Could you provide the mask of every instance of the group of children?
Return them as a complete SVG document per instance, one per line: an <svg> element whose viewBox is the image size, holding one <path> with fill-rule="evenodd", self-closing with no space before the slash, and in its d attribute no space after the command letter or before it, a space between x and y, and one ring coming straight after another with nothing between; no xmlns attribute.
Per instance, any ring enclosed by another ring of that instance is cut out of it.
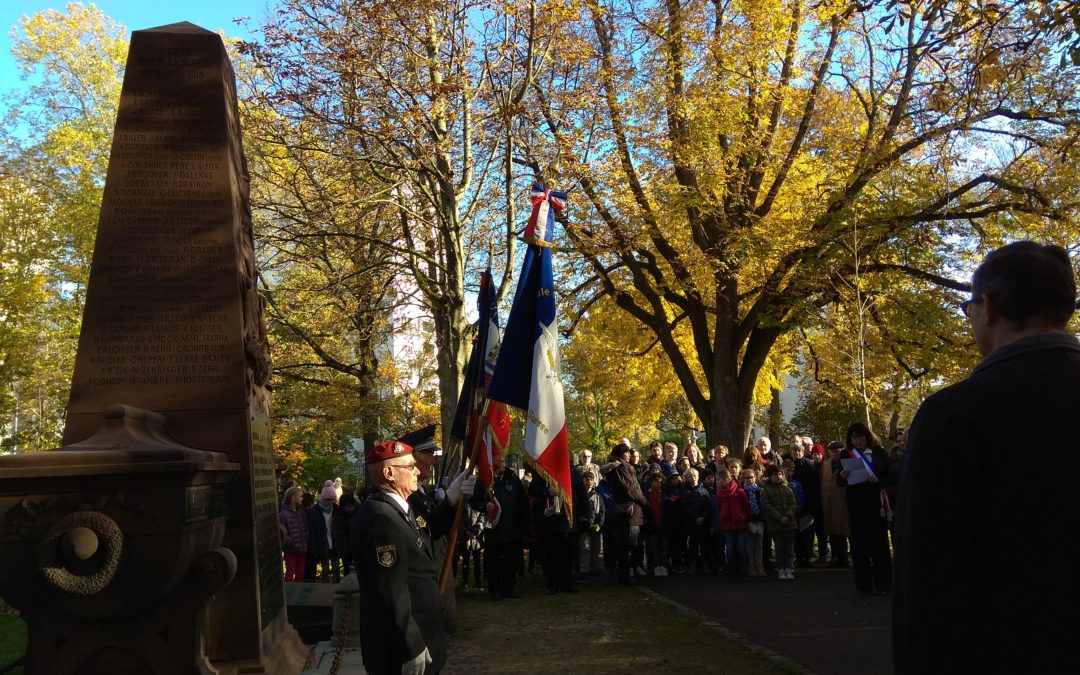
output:
<svg viewBox="0 0 1080 675"><path fill-rule="evenodd" d="M779 579L794 580L795 560L795 537L801 526L804 531L812 524L802 484L794 477L795 463L742 466L742 461L732 458L714 470L689 467L682 474L674 473L667 476L658 468L649 470L645 478L647 483L645 515L643 527L645 560L653 576L666 576L671 572L726 573L742 576L765 576L764 558L767 539L775 548L775 568ZM638 565L635 572L645 574L644 566Z"/></svg>

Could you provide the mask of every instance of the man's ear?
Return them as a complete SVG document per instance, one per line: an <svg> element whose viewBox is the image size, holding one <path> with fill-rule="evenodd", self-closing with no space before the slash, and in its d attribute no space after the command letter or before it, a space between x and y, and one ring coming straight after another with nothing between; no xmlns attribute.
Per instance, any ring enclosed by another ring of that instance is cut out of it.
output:
<svg viewBox="0 0 1080 675"><path fill-rule="evenodd" d="M984 320L984 324L991 327L1001 321L1003 317L998 309L989 295L984 293L982 296L982 301Z"/></svg>

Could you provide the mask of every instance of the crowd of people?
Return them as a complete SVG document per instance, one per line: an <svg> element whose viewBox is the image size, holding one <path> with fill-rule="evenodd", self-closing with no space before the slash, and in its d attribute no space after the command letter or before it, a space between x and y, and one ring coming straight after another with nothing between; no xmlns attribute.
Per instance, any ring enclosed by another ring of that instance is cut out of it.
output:
<svg viewBox="0 0 1080 675"><path fill-rule="evenodd" d="M285 581L294 582L309 581L338 582L351 568L350 534L357 503L354 493L345 491L341 478L326 480L317 497L294 484L286 488L280 507L278 520L285 568Z"/></svg>
<svg viewBox="0 0 1080 675"><path fill-rule="evenodd" d="M792 436L785 453L775 450L766 436L737 454L720 444L702 452L696 444L651 443L644 456L624 438L600 465L587 449L575 455L573 522L567 520L558 494L528 470L520 474L499 462L491 489L477 488L466 509L456 545L455 576L461 589L486 589L494 599L517 596L517 580L540 564L549 592L576 592L575 582L610 573L629 586L642 577L676 574L724 574L735 577L763 577L771 573L781 580L794 580L796 570L814 565L853 569L858 592L886 594L892 589L889 535L905 441L903 430L894 435L889 452L867 426L855 422L844 440L823 445L804 435ZM348 540L358 496L343 490L340 478L326 481L316 498L295 485L286 489L279 516L287 581L338 581L352 564ZM865 461L867 479L848 485L844 458ZM436 502L443 498L444 489L433 490Z"/></svg>
<svg viewBox="0 0 1080 675"><path fill-rule="evenodd" d="M574 582L610 573L629 586L642 577L676 574L725 574L736 577L763 577L771 573L781 580L794 580L796 570L814 565L853 568L858 592L884 594L890 591L891 568L889 536L904 445L903 430L894 435L889 452L864 424L854 423L844 439L823 446L805 435L793 436L784 454L775 450L766 436L736 455L721 444L702 452L697 445L652 442L644 456L624 438L599 465L588 450L577 453L574 473L573 522L566 521L559 495L527 470L522 477L500 466L492 491L477 490L469 504L457 551L463 572L457 577L462 588L487 588L494 599L516 595L507 565L524 574L540 561L548 592L575 592ZM856 460L866 469L849 484L843 459Z"/></svg>

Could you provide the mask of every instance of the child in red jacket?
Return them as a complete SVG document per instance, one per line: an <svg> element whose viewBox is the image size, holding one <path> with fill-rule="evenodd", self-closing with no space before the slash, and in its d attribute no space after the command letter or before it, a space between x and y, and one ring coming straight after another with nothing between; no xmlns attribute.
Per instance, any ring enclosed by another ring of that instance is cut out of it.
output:
<svg viewBox="0 0 1080 675"><path fill-rule="evenodd" d="M720 470L717 475L716 502L720 529L725 539L726 568L732 576L747 576L750 571L749 560L744 549L745 536L750 513L750 503L745 491L732 476L731 472L726 468Z"/></svg>

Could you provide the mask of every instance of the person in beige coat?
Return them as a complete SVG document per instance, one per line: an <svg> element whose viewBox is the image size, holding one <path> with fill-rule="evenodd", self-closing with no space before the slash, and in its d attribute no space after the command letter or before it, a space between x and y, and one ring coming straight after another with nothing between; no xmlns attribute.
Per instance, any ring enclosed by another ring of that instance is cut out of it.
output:
<svg viewBox="0 0 1080 675"><path fill-rule="evenodd" d="M843 442L835 441L828 445L829 457L820 464L821 494L826 536L829 540L829 547L832 552L832 559L828 562L831 567L848 567L848 539L850 535L850 527L845 492L846 488L838 486L831 472L832 460L837 459L845 446Z"/></svg>

